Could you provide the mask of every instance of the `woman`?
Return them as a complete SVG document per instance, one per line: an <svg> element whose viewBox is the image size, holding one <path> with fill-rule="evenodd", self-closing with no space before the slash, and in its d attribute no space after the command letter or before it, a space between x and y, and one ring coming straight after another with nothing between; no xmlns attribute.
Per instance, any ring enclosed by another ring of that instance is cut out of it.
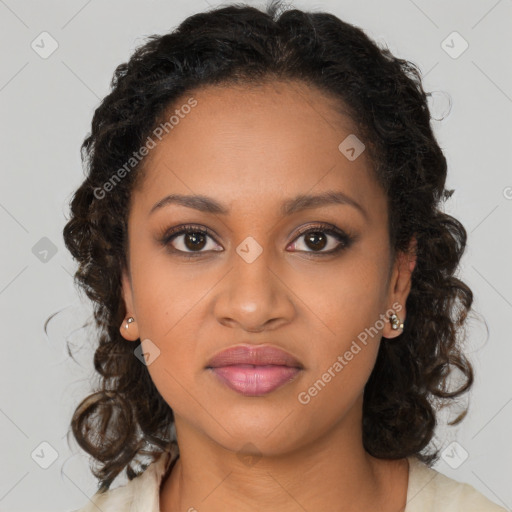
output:
<svg viewBox="0 0 512 512"><path fill-rule="evenodd" d="M96 460L100 489L82 511L275 510L485 511L503 510L472 487L446 477L430 467L440 456L431 446L438 410L471 389L474 371L458 346L458 336L472 305L471 289L454 275L467 241L463 225L439 209L445 197L446 161L430 127L430 114L417 67L376 46L362 31L329 14L286 10L276 1L264 12L248 6L230 6L189 17L172 33L153 37L114 72L113 89L94 113L91 133L82 145L89 173L71 203L71 216L64 232L65 244L80 264L75 277L93 301L100 337L94 363L102 379L101 387L78 406L71 424L78 444ZM458 368L464 378L455 390L446 385L450 366ZM125 469L129 482L115 489L110 485Z"/></svg>

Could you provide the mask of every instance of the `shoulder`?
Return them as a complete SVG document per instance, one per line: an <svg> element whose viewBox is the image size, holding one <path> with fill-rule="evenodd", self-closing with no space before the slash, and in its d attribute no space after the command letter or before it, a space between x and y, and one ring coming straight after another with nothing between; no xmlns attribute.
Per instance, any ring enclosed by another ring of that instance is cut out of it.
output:
<svg viewBox="0 0 512 512"><path fill-rule="evenodd" d="M444 511L455 512L459 511L470 512L508 512L504 508L491 501L472 486L466 483L459 482L426 465L414 456L407 457L409 464L409 481L407 493L407 503L405 512L440 512Z"/></svg>
<svg viewBox="0 0 512 512"><path fill-rule="evenodd" d="M69 512L98 512L98 510L105 512L159 512L159 506L160 484L164 474L176 457L176 452L168 451L163 453L139 475L125 484L108 490L102 493L99 491L90 498L88 503L82 508Z"/></svg>

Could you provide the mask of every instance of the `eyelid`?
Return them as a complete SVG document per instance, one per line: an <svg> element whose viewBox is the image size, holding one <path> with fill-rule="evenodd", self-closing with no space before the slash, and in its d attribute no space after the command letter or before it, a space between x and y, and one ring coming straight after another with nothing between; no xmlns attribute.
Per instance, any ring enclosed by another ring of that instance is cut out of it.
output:
<svg viewBox="0 0 512 512"><path fill-rule="evenodd" d="M177 234L182 234L182 232L200 232L206 234L214 239L217 237L216 233L211 229L205 226L197 224L189 223L184 223L179 225L164 229L159 236L160 239L168 239Z"/></svg>
<svg viewBox="0 0 512 512"><path fill-rule="evenodd" d="M165 246L169 246L173 238L189 233L200 233L211 238L217 245L220 245L217 239L217 234L205 226L196 224L180 224L164 231L162 235L158 236L158 240ZM189 254L200 254L206 251L187 251L174 250L178 253Z"/></svg>
<svg viewBox="0 0 512 512"><path fill-rule="evenodd" d="M349 233L347 233L343 230L332 224L326 222L318 221L316 222L312 222L305 226L300 227L297 231L297 235L295 236L294 240L299 237L310 232L314 232L315 230L323 232L328 232L336 234L340 236L345 236L350 237Z"/></svg>
<svg viewBox="0 0 512 512"><path fill-rule="evenodd" d="M292 244L296 243L297 239L311 232L323 232L337 239L338 243L337 247L328 251L297 251L295 252L316 255L332 255L345 248L346 249L355 241L357 237L349 232L339 228L333 224L319 221L313 221L307 225L299 228L296 235L287 247ZM200 233L211 238L217 245L221 245L217 240L217 235L210 229L205 226L196 224L181 224L168 229L164 230L164 234L158 237L161 244L169 248L171 240L179 236L182 236L188 233ZM191 255L209 254L213 250L205 251L182 251L171 247L171 251L178 254L187 256ZM213 252L223 252L214 249Z"/></svg>
<svg viewBox="0 0 512 512"><path fill-rule="evenodd" d="M337 247L328 251L296 251L300 253L319 255L323 255L327 256L336 254L343 249L347 249L356 241L357 236L346 230L339 228L333 224L320 221L313 222L306 226L300 227L297 234L291 243L294 244L301 237L309 233L319 232L327 234L337 239L338 243Z"/></svg>

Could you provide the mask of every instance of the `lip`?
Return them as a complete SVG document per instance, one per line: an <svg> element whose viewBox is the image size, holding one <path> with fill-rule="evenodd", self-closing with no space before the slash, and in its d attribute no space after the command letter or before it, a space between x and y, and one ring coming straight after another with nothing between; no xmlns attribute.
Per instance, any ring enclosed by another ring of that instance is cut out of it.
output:
<svg viewBox="0 0 512 512"><path fill-rule="evenodd" d="M263 346L238 345L227 349L214 356L209 362L206 368L212 372L220 381L231 389L245 396L261 396L271 392L292 381L303 369L302 364L289 353L275 347Z"/></svg>
<svg viewBox="0 0 512 512"><path fill-rule="evenodd" d="M276 365L302 369L303 365L293 356L287 352L276 347L265 345L259 345L257 346L244 344L231 347L220 352L213 357L207 364L207 368L212 368L229 366L234 365L253 365L257 366Z"/></svg>
<svg viewBox="0 0 512 512"><path fill-rule="evenodd" d="M211 371L225 384L231 389L245 396L261 396L273 391L287 383L292 381L302 369L285 366L274 365L262 366L240 365L231 365L229 366L211 368Z"/></svg>

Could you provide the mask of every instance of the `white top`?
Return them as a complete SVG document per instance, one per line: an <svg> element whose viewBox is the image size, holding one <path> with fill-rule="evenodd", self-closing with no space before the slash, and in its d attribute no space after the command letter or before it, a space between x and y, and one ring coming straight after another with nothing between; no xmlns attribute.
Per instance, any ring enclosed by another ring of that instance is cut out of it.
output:
<svg viewBox="0 0 512 512"><path fill-rule="evenodd" d="M489 500L472 486L466 483L462 483L450 478L428 466L415 457L408 457L409 465L409 479L405 512L507 512L507 510ZM154 462L149 465L143 473L121 486L110 489L102 494L96 493L85 507L72 512L135 512L160 512L159 504L160 484L165 473L174 459L172 452L165 452Z"/></svg>

